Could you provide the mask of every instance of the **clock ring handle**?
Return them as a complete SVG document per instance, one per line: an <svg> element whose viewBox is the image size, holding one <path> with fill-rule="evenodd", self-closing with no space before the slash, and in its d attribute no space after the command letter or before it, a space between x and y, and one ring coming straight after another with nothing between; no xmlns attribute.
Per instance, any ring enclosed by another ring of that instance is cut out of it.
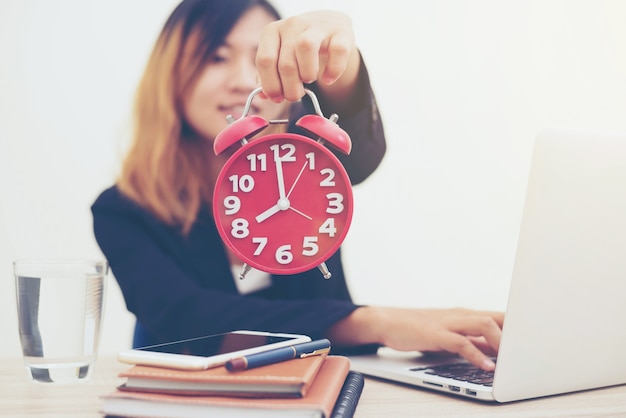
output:
<svg viewBox="0 0 626 418"><path fill-rule="evenodd" d="M227 115L228 126L215 137L213 146L215 155L219 155L231 146L238 142L245 146L248 137L252 137L261 131L271 123L286 123L286 120L276 120L268 121L258 115L249 115L252 101L256 95L261 92L262 88L258 87L249 94L240 118L236 120L231 115ZM351 152L351 141L347 133L337 125L338 116L333 113L328 120L324 117L316 95L310 90L305 88L305 92L310 98L316 114L307 114L299 119L296 124L316 137L320 142L325 141L347 155Z"/></svg>
<svg viewBox="0 0 626 418"><path fill-rule="evenodd" d="M248 97L243 109L241 118L246 117L250 111L252 101L256 95L262 92L262 87L258 87L252 91ZM323 113L316 95L315 96L314 92L306 88L304 90L311 100L316 114L322 117L324 117Z"/></svg>
<svg viewBox="0 0 626 418"><path fill-rule="evenodd" d="M248 97L243 110L242 113L241 118L246 117L250 111L252 101L256 95L262 92L262 88L258 87L252 91Z"/></svg>
<svg viewBox="0 0 626 418"><path fill-rule="evenodd" d="M324 118L319 102L316 95L310 90L305 88L304 90L311 100L316 114L321 117ZM339 118L334 114L330 117L336 120L335 121Z"/></svg>

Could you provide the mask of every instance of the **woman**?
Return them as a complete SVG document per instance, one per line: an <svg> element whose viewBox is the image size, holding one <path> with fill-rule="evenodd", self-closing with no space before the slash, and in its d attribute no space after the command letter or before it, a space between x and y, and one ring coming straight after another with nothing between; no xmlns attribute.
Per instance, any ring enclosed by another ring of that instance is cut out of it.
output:
<svg viewBox="0 0 626 418"><path fill-rule="evenodd" d="M235 277L241 262L224 247L217 232L211 211L211 198L217 175L228 156L215 156L211 147L215 136L227 126L226 117L230 113L237 120L251 91L260 85L263 93L253 103L251 112L269 120L287 117L292 123L305 113L313 113L309 102L303 98L305 85L315 93L325 114L338 113L341 127L349 133L354 146L350 156L339 156L354 185L363 181L376 169L385 152L384 134L367 73L356 46L349 18L337 12L313 12L282 20L274 8L264 0L184 0L172 13L157 40L140 83L136 96L133 141L116 184L102 193L92 207L95 236L123 292L128 309L138 318L134 345L160 342L241 329L297 333L329 338L336 348L380 343L399 349L454 352L487 369L494 367L485 353L498 349L502 314L460 310L423 310L357 306L352 303L342 269L340 250L326 262L333 275L332 280L322 280L318 269L290 276L273 276L253 271L242 281ZM287 131L297 130L290 122Z"/></svg>

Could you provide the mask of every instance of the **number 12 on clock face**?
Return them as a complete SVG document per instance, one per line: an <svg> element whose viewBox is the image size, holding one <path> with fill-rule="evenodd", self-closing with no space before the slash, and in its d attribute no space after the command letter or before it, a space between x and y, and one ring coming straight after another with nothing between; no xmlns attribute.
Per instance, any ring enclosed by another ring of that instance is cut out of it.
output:
<svg viewBox="0 0 626 418"><path fill-rule="evenodd" d="M213 209L217 227L222 239L242 261L260 270L276 274L294 274L314 268L328 259L341 245L349 228L353 211L353 198L350 180L342 164L330 150L315 140L296 134L284 133L265 136L247 143L230 157L218 177L214 194Z"/></svg>

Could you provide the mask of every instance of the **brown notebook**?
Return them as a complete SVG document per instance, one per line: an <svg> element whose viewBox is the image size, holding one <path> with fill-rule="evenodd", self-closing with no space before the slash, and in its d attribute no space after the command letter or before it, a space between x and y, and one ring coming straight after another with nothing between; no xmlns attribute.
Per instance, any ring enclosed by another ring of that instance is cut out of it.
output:
<svg viewBox="0 0 626 418"><path fill-rule="evenodd" d="M189 418L214 416L223 418L232 417L242 418L263 417L309 417L326 418L330 417L344 382L349 372L350 364L348 357L338 356L325 356L322 365L307 394L301 398L249 398L214 396L190 396L122 391L116 391L104 397L102 412L107 415L131 417L168 417Z"/></svg>
<svg viewBox="0 0 626 418"><path fill-rule="evenodd" d="M118 375L127 379L125 384L120 386L120 390L193 395L215 395L249 397L301 397L305 395L317 374L326 354L291 360L251 369L233 372L227 371L224 366L198 371L188 371L137 365L130 368Z"/></svg>

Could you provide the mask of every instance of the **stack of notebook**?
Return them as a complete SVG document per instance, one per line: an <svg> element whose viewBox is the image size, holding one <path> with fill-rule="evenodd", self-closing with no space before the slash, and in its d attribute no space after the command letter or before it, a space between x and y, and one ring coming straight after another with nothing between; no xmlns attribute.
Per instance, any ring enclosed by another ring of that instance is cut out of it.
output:
<svg viewBox="0 0 626 418"><path fill-rule="evenodd" d="M288 416L293 417L352 418L363 388L363 376L350 370L350 360L346 357L325 354L296 359L242 371L230 372L224 366L200 371L190 371L135 365L120 374L127 381L114 392L104 397L102 412L108 416L141 417L274 417Z"/></svg>

